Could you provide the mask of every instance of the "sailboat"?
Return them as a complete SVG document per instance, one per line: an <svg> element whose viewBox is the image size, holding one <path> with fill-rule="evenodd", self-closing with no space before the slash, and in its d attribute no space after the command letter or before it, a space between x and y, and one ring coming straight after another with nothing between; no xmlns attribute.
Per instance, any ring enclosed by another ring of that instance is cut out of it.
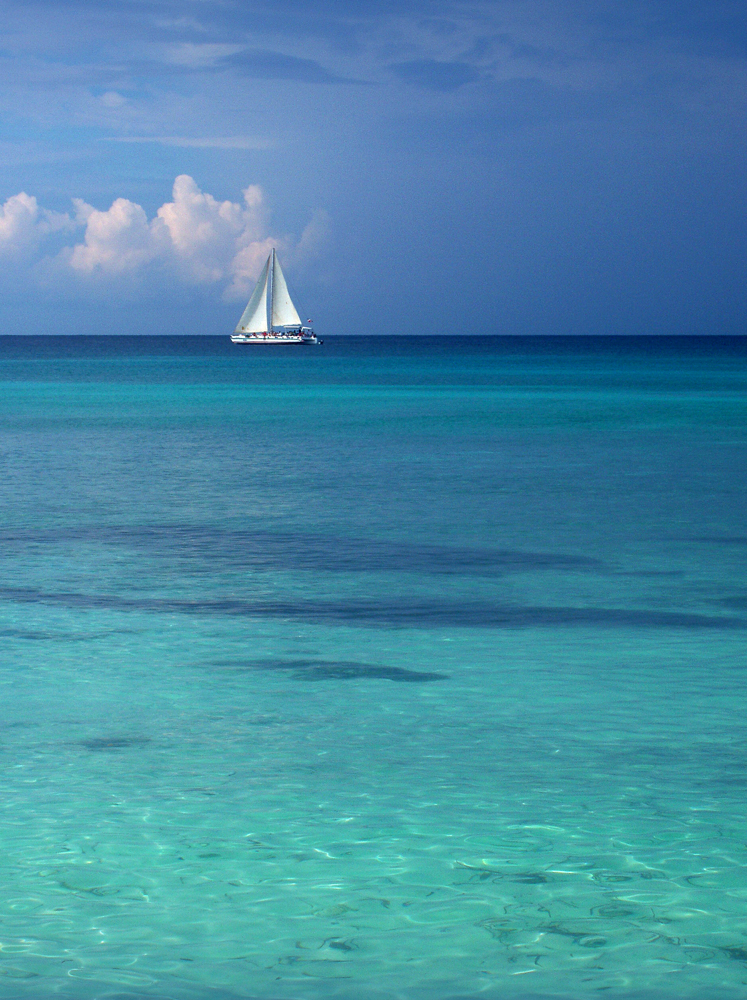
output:
<svg viewBox="0 0 747 1000"><path fill-rule="evenodd" d="M310 325L303 325L289 294L286 281L273 247L256 286L231 338L232 343L243 344L321 344Z"/></svg>

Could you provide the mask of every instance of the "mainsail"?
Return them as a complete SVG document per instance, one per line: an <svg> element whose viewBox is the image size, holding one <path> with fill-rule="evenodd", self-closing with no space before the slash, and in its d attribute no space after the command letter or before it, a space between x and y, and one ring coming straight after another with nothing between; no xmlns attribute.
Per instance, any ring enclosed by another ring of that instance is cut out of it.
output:
<svg viewBox="0 0 747 1000"><path fill-rule="evenodd" d="M234 332L239 333L262 333L268 331L268 279L270 279L270 268L271 254L265 265L255 288Z"/></svg>
<svg viewBox="0 0 747 1000"><path fill-rule="evenodd" d="M302 325L299 315L290 297L285 279L278 260L274 250L271 255L272 261L272 327L298 327Z"/></svg>
<svg viewBox="0 0 747 1000"><path fill-rule="evenodd" d="M276 327L300 329L302 325L299 315L290 297L285 279L274 249L270 254L247 306L243 313L235 330L235 334L243 334L272 333L272 329Z"/></svg>

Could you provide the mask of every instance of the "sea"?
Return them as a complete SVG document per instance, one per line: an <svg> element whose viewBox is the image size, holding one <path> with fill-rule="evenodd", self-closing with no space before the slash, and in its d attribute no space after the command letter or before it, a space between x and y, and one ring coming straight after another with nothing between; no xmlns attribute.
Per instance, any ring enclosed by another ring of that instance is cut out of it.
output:
<svg viewBox="0 0 747 1000"><path fill-rule="evenodd" d="M0 1000L737 1000L747 993L747 337L326 337L322 347L240 347L221 337L4 337L0 349Z"/></svg>

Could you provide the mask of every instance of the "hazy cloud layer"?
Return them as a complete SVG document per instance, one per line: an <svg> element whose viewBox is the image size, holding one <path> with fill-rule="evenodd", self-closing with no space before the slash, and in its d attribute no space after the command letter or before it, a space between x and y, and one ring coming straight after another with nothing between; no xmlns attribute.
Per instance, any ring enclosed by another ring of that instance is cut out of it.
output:
<svg viewBox="0 0 747 1000"><path fill-rule="evenodd" d="M149 136L127 136L123 137L110 137L109 141L125 143L150 143L173 147L203 149L242 150L261 150L270 148L274 144L269 140L257 137L238 136L218 137Z"/></svg>
<svg viewBox="0 0 747 1000"><path fill-rule="evenodd" d="M155 265L169 269L173 277L187 284L219 287L226 302L247 297L272 246L276 247L290 264L305 261L321 252L327 232L327 216L319 211L299 237L272 234L269 227L269 214L262 188L252 184L243 191L243 202L219 201L199 188L193 178L185 174L175 178L171 201L162 205L150 220L141 204L119 197L106 210L98 210L80 198L73 198L73 213L52 212L39 207L36 199L22 192L9 198L0 209L0 254L14 262L36 260L46 278L67 273L80 279L102 282L112 278L139 278ZM44 243L52 233L69 233L74 240L50 257Z"/></svg>
<svg viewBox="0 0 747 1000"><path fill-rule="evenodd" d="M23 86L28 110L36 96L64 87L78 114L92 115L94 107L86 107L86 87L102 88L96 99L102 113L130 108L141 121L160 125L143 89L171 90L175 75L195 80L216 75L231 80L295 81L300 84L415 86L448 94L470 83L532 78L589 91L656 85L653 76L697 80L702 85L734 85L744 78L744 11L731 0L709 2L630 1L623 12L613 0L590 3L574 0L560 6L544 0L455 3L450 0L377 5L278 1L275 5L255 4L249 13L239 5L202 2L102 2L94 19L88 2L66 3L9 3L5 15L8 31L0 61L0 79L11 88ZM107 118L124 130L131 122L126 112Z"/></svg>

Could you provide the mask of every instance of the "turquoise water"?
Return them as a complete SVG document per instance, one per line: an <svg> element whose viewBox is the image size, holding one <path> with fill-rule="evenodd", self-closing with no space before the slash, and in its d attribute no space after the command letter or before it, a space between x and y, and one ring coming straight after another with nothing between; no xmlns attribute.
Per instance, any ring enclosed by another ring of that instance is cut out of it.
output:
<svg viewBox="0 0 747 1000"><path fill-rule="evenodd" d="M328 339L323 347L262 352L215 339L1 338L0 343L0 783L0 999L443 1000L450 998L738 998L747 987L747 723L745 688L747 512L747 340Z"/></svg>

